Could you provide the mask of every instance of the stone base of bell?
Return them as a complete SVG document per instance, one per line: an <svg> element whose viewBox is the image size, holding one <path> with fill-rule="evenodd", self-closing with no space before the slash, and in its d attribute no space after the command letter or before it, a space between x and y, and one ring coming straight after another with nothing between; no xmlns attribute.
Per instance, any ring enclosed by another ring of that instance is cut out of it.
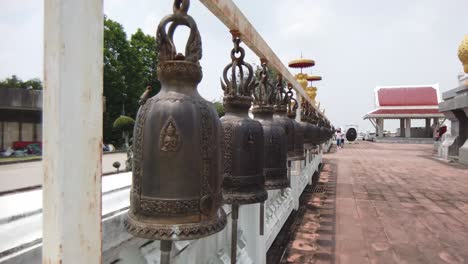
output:
<svg viewBox="0 0 468 264"><path fill-rule="evenodd" d="M267 193L266 189L265 189L255 192L241 193L243 192L231 192L229 193L223 192L223 202L226 204L240 204L238 205L246 204L252 204L264 202L268 197L268 193Z"/></svg>
<svg viewBox="0 0 468 264"><path fill-rule="evenodd" d="M153 217L145 217L145 219L138 218L129 211L125 220L124 225L127 231L134 236L154 240L169 240L173 241L184 240L191 240L206 237L221 231L226 225L227 221L226 214L222 208L219 208L215 216L209 219L199 222L179 224L160 223Z"/></svg>

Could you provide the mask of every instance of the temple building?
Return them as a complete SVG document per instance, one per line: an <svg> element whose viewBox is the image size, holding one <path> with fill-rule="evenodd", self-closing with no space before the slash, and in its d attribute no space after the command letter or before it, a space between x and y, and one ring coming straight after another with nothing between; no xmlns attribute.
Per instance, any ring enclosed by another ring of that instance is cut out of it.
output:
<svg viewBox="0 0 468 264"><path fill-rule="evenodd" d="M431 143L434 136L434 132L439 125L440 118L445 116L439 112L438 105L440 100L438 83L434 85L402 86L377 86L375 89L375 102L376 108L365 115L363 119L368 119L376 129L376 141L387 141L392 140L396 142L421 143ZM391 138L384 138L384 122L389 119L396 119L400 120L400 127L396 137ZM425 120L425 127L412 127L410 122L414 119L421 119Z"/></svg>
<svg viewBox="0 0 468 264"><path fill-rule="evenodd" d="M2 88L0 91L0 150L10 148L25 146L24 144L41 141L42 135L42 90L35 90L19 88Z"/></svg>

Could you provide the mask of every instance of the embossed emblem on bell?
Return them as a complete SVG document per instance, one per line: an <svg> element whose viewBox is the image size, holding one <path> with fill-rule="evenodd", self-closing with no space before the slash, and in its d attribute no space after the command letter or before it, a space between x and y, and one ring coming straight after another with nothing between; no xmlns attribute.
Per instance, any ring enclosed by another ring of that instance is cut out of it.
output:
<svg viewBox="0 0 468 264"><path fill-rule="evenodd" d="M259 121L262 125L264 133L264 163L265 185L266 189L271 190L288 188L290 184L287 173L287 156L286 135L284 130L281 125L277 124L273 119L273 115L274 111L273 107L275 94L274 87L268 80L268 68L265 60L262 60L262 69L260 73L259 80L254 90L254 104L252 110L252 114L254 115L254 119Z"/></svg>
<svg viewBox="0 0 468 264"><path fill-rule="evenodd" d="M134 130L133 182L130 194L130 207L125 223L126 230L134 236L150 239L163 240L166 257L172 240L190 240L208 236L222 230L226 224L226 215L222 207L222 127L214 106L199 95L196 87L202 78L202 70L199 61L202 56L201 38L195 22L187 13L189 6L189 0L176 0L174 4L174 13L162 19L157 30L157 45L159 49L159 61L157 72L161 85L161 90L155 97L142 99ZM185 49L185 54L177 53L173 40L176 28L181 25L187 26L191 31Z"/></svg>
<svg viewBox="0 0 468 264"><path fill-rule="evenodd" d="M287 110L287 115L292 121L294 125L294 156L287 157L290 160L305 160L304 147L304 130L302 126L296 120L296 112L299 106L297 101L294 97L293 99L292 85L288 84L287 98L289 99Z"/></svg>

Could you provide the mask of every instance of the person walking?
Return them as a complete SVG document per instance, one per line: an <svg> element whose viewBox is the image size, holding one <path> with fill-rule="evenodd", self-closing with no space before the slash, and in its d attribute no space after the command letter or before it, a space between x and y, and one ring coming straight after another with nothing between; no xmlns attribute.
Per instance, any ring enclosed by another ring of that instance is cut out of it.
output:
<svg viewBox="0 0 468 264"><path fill-rule="evenodd" d="M337 129L336 133L335 134L336 141L337 145L337 148L341 148L341 138L342 136L341 129Z"/></svg>

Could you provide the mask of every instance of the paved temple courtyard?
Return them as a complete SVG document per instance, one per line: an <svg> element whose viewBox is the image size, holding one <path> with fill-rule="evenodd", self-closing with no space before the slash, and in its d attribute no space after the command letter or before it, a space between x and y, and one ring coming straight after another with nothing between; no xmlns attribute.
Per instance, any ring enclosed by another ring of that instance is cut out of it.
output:
<svg viewBox="0 0 468 264"><path fill-rule="evenodd" d="M412 145L359 142L324 156L324 168L318 188L306 191L303 195L299 215L294 224L292 238L282 259L282 263L468 263L468 168L458 165L445 163L432 158L432 145Z"/></svg>

